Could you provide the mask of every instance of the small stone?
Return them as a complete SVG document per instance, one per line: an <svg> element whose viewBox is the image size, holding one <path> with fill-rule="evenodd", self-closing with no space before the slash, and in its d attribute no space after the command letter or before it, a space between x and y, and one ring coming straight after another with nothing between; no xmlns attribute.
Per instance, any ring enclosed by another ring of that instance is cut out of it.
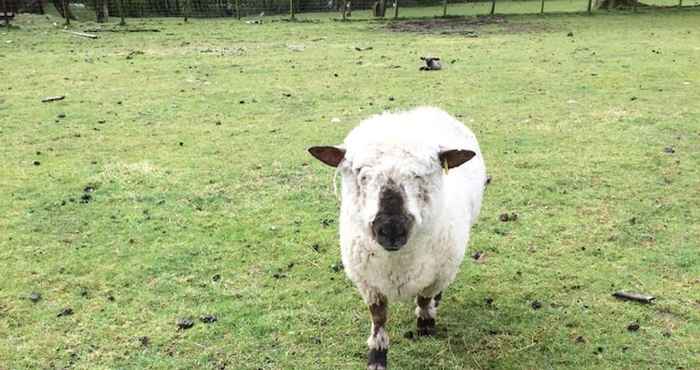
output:
<svg viewBox="0 0 700 370"><path fill-rule="evenodd" d="M321 340L319 337L312 337L311 339L314 344L321 344L322 341Z"/></svg>
<svg viewBox="0 0 700 370"><path fill-rule="evenodd" d="M675 153L675 149L673 147L669 146L670 147L665 147L664 150L665 153L671 154Z"/></svg>
<svg viewBox="0 0 700 370"><path fill-rule="evenodd" d="M537 310L541 308L542 306L541 302L540 302L536 300L531 303L531 307L535 310Z"/></svg>
<svg viewBox="0 0 700 370"><path fill-rule="evenodd" d="M194 326L194 322L192 319L186 318L182 318L177 320L176 325L177 323L178 330L185 330L190 328Z"/></svg>
<svg viewBox="0 0 700 370"><path fill-rule="evenodd" d="M630 323L627 327L627 330L630 331L635 332L639 330L640 326L637 322L632 322L634 323Z"/></svg>
<svg viewBox="0 0 700 370"><path fill-rule="evenodd" d="M217 282L221 280L221 276L220 274L216 274L212 276L212 281Z"/></svg>
<svg viewBox="0 0 700 370"><path fill-rule="evenodd" d="M509 214L507 213L503 213L499 216L499 220L503 222L508 222L510 218Z"/></svg>
<svg viewBox="0 0 700 370"><path fill-rule="evenodd" d="M29 296L29 300L33 302L34 303L38 302L42 298L41 294L36 292L31 292Z"/></svg>
<svg viewBox="0 0 700 370"><path fill-rule="evenodd" d="M575 338L575 342L578 343L585 343L586 341L586 339L582 336L578 336Z"/></svg>
<svg viewBox="0 0 700 370"><path fill-rule="evenodd" d="M149 346L150 342L150 338L147 336L142 336L138 338L139 342L141 345L141 346L145 347Z"/></svg>

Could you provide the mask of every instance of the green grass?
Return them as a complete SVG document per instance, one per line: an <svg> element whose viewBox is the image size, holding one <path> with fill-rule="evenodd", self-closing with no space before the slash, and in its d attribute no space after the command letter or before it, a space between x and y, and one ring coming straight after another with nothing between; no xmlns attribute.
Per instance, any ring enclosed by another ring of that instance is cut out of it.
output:
<svg viewBox="0 0 700 370"><path fill-rule="evenodd" d="M230 20L130 20L130 25L162 28L162 33L102 33L97 41L76 37L51 27L54 18L19 16L17 29L0 33L0 230L0 369L105 368L356 369L364 365L369 322L367 311L348 279L330 267L339 260L337 237L337 201L332 192L332 172L306 155L307 146L339 143L352 126L372 113L429 104L440 106L459 117L477 132L492 180L470 247L487 253L483 265L466 260L456 282L445 292L437 338L411 341L402 336L415 325L411 304L392 304L390 362L395 369L579 368L700 368L700 125L700 29L700 13L693 10L598 15L510 16L504 24L468 27L481 37L389 32L381 22L334 22L246 24ZM621 289L656 295L653 306L619 301L610 294ZM419 55L441 55L447 68L435 73L418 73ZM215 314L219 321L178 332L177 318ZM518 222L500 223L499 213L518 212ZM80 203L86 186L95 188L88 203ZM41 103L49 95L65 95L63 102ZM65 306L74 309L72 316L56 317ZM27 299L32 291L43 295L38 303ZM637 333L626 330L631 321L641 324ZM534 299L543 303L538 311L530 307ZM354 46L374 47L358 53Z"/></svg>

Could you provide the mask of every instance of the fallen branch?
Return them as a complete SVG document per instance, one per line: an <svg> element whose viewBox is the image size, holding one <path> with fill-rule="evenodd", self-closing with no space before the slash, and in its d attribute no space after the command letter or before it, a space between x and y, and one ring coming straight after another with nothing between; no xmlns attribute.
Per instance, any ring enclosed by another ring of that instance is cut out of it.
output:
<svg viewBox="0 0 700 370"><path fill-rule="evenodd" d="M613 293L613 296L619 299L626 300L631 300L643 303L651 303L655 300L654 296L647 295L639 293L625 292L620 291Z"/></svg>
<svg viewBox="0 0 700 370"><path fill-rule="evenodd" d="M63 30L63 32L75 35L76 36L84 37L92 39L96 39L99 37L96 35L86 33L71 31L67 30Z"/></svg>
<svg viewBox="0 0 700 370"><path fill-rule="evenodd" d="M42 99L42 102L48 102L59 101L65 99L65 96L61 95L62 96L52 96L46 97Z"/></svg>
<svg viewBox="0 0 700 370"><path fill-rule="evenodd" d="M111 32L118 33L137 32L160 32L160 30L158 29L88 29L84 31L87 32Z"/></svg>

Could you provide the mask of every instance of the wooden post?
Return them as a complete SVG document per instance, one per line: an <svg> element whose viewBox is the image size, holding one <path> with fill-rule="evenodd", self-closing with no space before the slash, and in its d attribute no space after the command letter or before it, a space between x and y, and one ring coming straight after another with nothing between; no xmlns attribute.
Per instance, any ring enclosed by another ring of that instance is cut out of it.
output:
<svg viewBox="0 0 700 370"><path fill-rule="evenodd" d="M446 17L447 15L447 10L448 0L443 0L443 17Z"/></svg>
<svg viewBox="0 0 700 370"><path fill-rule="evenodd" d="M495 14L495 10L496 0L492 0L492 6L490 11L490 15L494 15Z"/></svg>
<svg viewBox="0 0 700 370"><path fill-rule="evenodd" d="M544 12L544 0L541 0L541 7L540 14L543 14Z"/></svg>
<svg viewBox="0 0 700 370"><path fill-rule="evenodd" d="M236 16L239 21L241 18L239 3L239 0L235 0L235 6Z"/></svg>
<svg viewBox="0 0 700 370"><path fill-rule="evenodd" d="M290 18L291 20L295 20L295 13L294 4L294 0L290 0Z"/></svg>
<svg viewBox="0 0 700 370"><path fill-rule="evenodd" d="M120 21L119 25L121 26L125 26L126 25L124 12L123 5L123 0L118 0L119 11L120 15Z"/></svg>
<svg viewBox="0 0 700 370"><path fill-rule="evenodd" d="M2 0L2 6L4 15L4 19L6 30L9 31L9 26L10 28L9 21L9 16L7 6L7 2L6 0Z"/></svg>
<svg viewBox="0 0 700 370"><path fill-rule="evenodd" d="M70 25L70 15L68 5L68 0L62 0L63 16L64 14L65 21L65 25L68 26Z"/></svg>
<svg viewBox="0 0 700 370"><path fill-rule="evenodd" d="M592 0L588 0L588 6L587 11L590 15L592 11Z"/></svg>
<svg viewBox="0 0 700 370"><path fill-rule="evenodd" d="M185 0L184 5L184 22L188 22L190 6L190 1L192 0Z"/></svg>
<svg viewBox="0 0 700 370"><path fill-rule="evenodd" d="M395 11L394 18L397 19L399 15L399 0L395 0Z"/></svg>

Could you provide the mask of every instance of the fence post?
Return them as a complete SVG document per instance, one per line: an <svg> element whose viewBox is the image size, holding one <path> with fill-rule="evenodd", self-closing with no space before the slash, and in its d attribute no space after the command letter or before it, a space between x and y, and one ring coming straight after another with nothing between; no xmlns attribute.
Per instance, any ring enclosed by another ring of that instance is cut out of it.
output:
<svg viewBox="0 0 700 370"><path fill-rule="evenodd" d="M188 22L189 15L190 9L190 1L192 0L185 0L184 9L184 22Z"/></svg>
<svg viewBox="0 0 700 370"><path fill-rule="evenodd" d="M239 21L241 19L239 3L239 0L235 0L235 6L236 16Z"/></svg>
<svg viewBox="0 0 700 370"><path fill-rule="evenodd" d="M123 0L118 0L119 11L120 15L120 21L119 25L121 26L125 26L126 25L123 7Z"/></svg>
<svg viewBox="0 0 700 370"><path fill-rule="evenodd" d="M10 28L9 21L9 17L8 13L7 4L6 0L2 0L2 7L3 9L5 26L8 32L9 32L9 26Z"/></svg>
<svg viewBox="0 0 700 370"><path fill-rule="evenodd" d="M448 0L443 0L443 17L446 17L447 15L447 10Z"/></svg>
<svg viewBox="0 0 700 370"><path fill-rule="evenodd" d="M395 11L394 18L397 19L398 19L399 13L399 0L395 0L394 5L395 3Z"/></svg>
<svg viewBox="0 0 700 370"><path fill-rule="evenodd" d="M495 14L495 10L496 0L492 0L492 4L490 12L490 15L494 15Z"/></svg>
<svg viewBox="0 0 700 370"><path fill-rule="evenodd" d="M290 16L291 20L295 20L294 0L290 0Z"/></svg>
<svg viewBox="0 0 700 370"><path fill-rule="evenodd" d="M592 0L588 0L588 6L587 11L590 15L592 11Z"/></svg>
<svg viewBox="0 0 700 370"><path fill-rule="evenodd" d="M544 0L541 0L541 7L540 14L543 14L544 12Z"/></svg>
<svg viewBox="0 0 700 370"><path fill-rule="evenodd" d="M65 25L68 26L70 25L70 18L68 6L68 0L62 0L63 16L64 14L65 21Z"/></svg>

